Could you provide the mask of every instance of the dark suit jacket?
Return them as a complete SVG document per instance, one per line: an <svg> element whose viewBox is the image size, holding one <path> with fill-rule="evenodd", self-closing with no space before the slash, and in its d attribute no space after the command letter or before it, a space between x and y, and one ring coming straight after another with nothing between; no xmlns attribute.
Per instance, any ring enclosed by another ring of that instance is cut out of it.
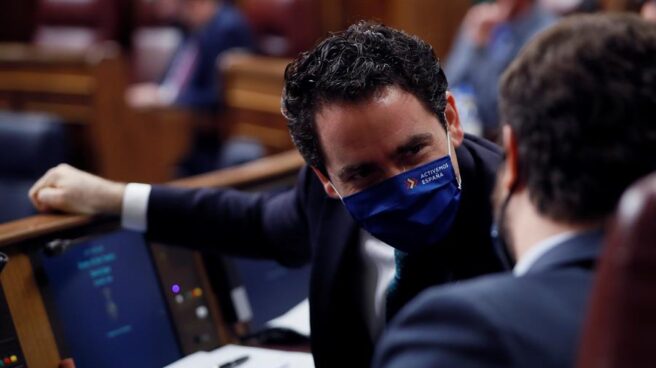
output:
<svg viewBox="0 0 656 368"><path fill-rule="evenodd" d="M211 111L216 109L221 99L222 92L218 78L217 57L225 51L233 48L254 49L254 42L250 28L245 18L235 7L224 3L210 22L197 32L188 36L181 46L176 55L183 49L188 42L195 42L198 47L198 55L189 80L176 99L176 104L196 109Z"/></svg>
<svg viewBox="0 0 656 368"><path fill-rule="evenodd" d="M312 349L317 367L368 366L373 352L373 342L361 312L364 294L358 281L363 277L358 251L360 230L341 202L327 197L321 184L312 172L306 168L301 171L297 185L294 189L279 193L247 193L231 190L184 190L153 186L149 202L148 213L149 236L157 240L209 249L215 249L227 254L274 259L285 265L298 266L311 261L313 265L310 286L310 304L312 337ZM400 287L407 298L430 286L499 270L501 266L493 250L489 236L491 217L489 199L500 154L497 147L491 143L474 137L466 137L464 144L456 150L463 181L462 202L452 231L441 244L437 244L422 257L413 255L407 263L407 278L402 280Z"/></svg>
<svg viewBox="0 0 656 368"><path fill-rule="evenodd" d="M601 248L602 234L599 230L578 235L547 251L523 276L517 277L511 274L487 276L459 284L433 288L425 292L401 311L386 332L377 348L373 366L389 368L396 367L528 367L561 368L574 366L581 326L594 272L594 265Z"/></svg>

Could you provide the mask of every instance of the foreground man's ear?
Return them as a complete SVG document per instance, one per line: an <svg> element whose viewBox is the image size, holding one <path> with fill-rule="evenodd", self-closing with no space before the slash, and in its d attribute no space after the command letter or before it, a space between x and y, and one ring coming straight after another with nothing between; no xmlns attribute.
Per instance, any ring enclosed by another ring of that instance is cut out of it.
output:
<svg viewBox="0 0 656 368"><path fill-rule="evenodd" d="M464 139L464 132L461 125L455 99L451 93L447 91L446 94L447 103L445 111L446 122L449 133L452 143L453 147L459 147L462 143Z"/></svg>
<svg viewBox="0 0 656 368"><path fill-rule="evenodd" d="M503 124L502 129L502 147L505 153L505 159L502 165L504 165L502 172L501 184L506 191L509 191L514 184L519 180L519 173L518 150L515 134L509 124Z"/></svg>
<svg viewBox="0 0 656 368"><path fill-rule="evenodd" d="M317 168L313 166L311 166L312 169L317 176L321 182L327 195L331 198L336 199L340 199L340 197L337 191L329 179Z"/></svg>

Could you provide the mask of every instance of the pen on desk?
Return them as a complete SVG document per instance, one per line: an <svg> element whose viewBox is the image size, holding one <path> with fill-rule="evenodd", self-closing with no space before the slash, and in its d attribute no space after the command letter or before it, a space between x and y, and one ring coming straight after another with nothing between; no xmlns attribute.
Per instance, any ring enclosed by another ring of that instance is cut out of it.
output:
<svg viewBox="0 0 656 368"><path fill-rule="evenodd" d="M238 358L232 361L219 365L215 366L218 368L230 368L237 367L245 362L249 359L249 355L245 355L243 356Z"/></svg>

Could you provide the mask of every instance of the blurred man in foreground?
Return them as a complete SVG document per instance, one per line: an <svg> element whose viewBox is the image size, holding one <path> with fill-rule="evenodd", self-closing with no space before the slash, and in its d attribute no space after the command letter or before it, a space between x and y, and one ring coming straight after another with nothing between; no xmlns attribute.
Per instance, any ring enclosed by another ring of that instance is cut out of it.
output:
<svg viewBox="0 0 656 368"><path fill-rule="evenodd" d="M495 202L499 237L516 263L512 274L484 277L456 285L434 288L424 293L399 313L379 344L374 366L380 367L569 367L574 364L579 334L607 219L611 216L622 193L633 182L656 169L656 26L634 16L620 15L574 16L542 34L524 50L503 76L500 89L503 145L506 157L498 175Z"/></svg>

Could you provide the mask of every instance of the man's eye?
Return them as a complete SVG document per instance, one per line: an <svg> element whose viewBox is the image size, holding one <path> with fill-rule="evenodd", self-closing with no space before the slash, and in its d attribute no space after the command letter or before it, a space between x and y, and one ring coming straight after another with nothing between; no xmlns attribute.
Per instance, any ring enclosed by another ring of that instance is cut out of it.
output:
<svg viewBox="0 0 656 368"><path fill-rule="evenodd" d="M426 146L427 145L422 144L418 144L407 148L404 154L407 160L413 158L423 151Z"/></svg>
<svg viewBox="0 0 656 368"><path fill-rule="evenodd" d="M360 170L350 175L346 181L351 188L353 188L354 192L357 192L385 179L382 175L382 173L380 170L372 169L367 169L365 170Z"/></svg>
<svg viewBox="0 0 656 368"><path fill-rule="evenodd" d="M405 167L414 167L424 162L426 158L429 154L430 150L426 149L430 146L423 144L418 144L407 148L403 156L399 157L399 164Z"/></svg>
<svg viewBox="0 0 656 368"><path fill-rule="evenodd" d="M362 169L357 172L353 173L350 177L349 175L349 181L358 181L363 180L372 175L373 170L367 169Z"/></svg>
<svg viewBox="0 0 656 368"><path fill-rule="evenodd" d="M418 145L411 147L409 150L410 153L415 154L419 153L425 146L426 145Z"/></svg>

